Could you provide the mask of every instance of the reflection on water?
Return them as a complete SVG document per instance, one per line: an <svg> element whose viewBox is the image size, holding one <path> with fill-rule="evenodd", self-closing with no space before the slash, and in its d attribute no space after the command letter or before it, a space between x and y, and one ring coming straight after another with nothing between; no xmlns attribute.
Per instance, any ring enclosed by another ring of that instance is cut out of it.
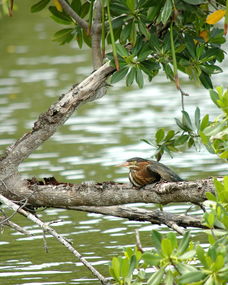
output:
<svg viewBox="0 0 228 285"><path fill-rule="evenodd" d="M112 180L120 182L127 182L127 174L125 169L113 167L121 162L133 156L150 157L152 153L151 147L141 141L142 138L151 139L156 129L160 127L174 127L173 117L180 117L180 96L173 85L160 75L152 83L147 83L143 91L136 88L122 88L124 83L119 83L109 89L107 95L99 101L82 106L50 140L43 145L20 166L20 170L24 177L36 177L55 176L58 180L78 183L85 181L99 181ZM25 12L22 7L17 13L15 21L7 20L6 31L0 31L2 59L0 70L0 142L1 151L31 128L39 113L45 110L64 92L68 90L73 83L78 82L90 73L91 69L88 50L77 50L74 45L59 47L48 39L56 30L56 25L41 14L34 16ZM45 253L43 247L43 234L39 227L16 215L13 220L35 235L28 237L7 229L1 234L0 273L0 284L99 284L88 270L51 237L47 235L49 253ZM165 227L133 221L128 221L120 218L58 209L38 210L38 215L45 221L62 220L53 225L57 231L72 241L74 246L102 273L108 276L107 264L112 256L120 254L124 247L135 245L135 229L139 229L142 243L145 248L151 247L149 236L152 228L164 233L169 230ZM172 167L183 179L192 179L214 175L227 175L227 165L202 149L197 152L192 150L180 155L176 154L173 160L165 156L162 162ZM196 106L200 106L202 114L209 113L213 119L219 113L209 99L208 91L200 87L186 84L182 87L191 95L186 100L186 110L193 114ZM165 210L175 213L183 213L191 205L166 205ZM225 66L225 72L215 78L216 84L226 85L228 70ZM133 204L153 210L157 205ZM199 214L200 210L194 206L191 214ZM199 231L195 228L192 233L199 235ZM31 37L24 37L25 30Z"/></svg>

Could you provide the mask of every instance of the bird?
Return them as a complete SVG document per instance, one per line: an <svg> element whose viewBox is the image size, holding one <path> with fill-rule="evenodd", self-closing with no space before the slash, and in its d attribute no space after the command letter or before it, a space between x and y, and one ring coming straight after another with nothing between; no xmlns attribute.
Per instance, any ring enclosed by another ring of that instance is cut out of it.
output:
<svg viewBox="0 0 228 285"><path fill-rule="evenodd" d="M127 160L122 164L120 166L128 167L129 169L129 179L130 181L135 187L140 188L146 185L158 182L164 180L162 181L174 182L183 181L183 179L178 176L175 172L168 167L163 164L156 161L146 159L138 157L134 157Z"/></svg>

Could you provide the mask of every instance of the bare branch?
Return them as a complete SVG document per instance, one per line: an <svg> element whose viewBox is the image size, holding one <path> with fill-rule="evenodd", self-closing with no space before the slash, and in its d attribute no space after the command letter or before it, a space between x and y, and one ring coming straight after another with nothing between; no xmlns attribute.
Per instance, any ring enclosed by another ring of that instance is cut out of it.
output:
<svg viewBox="0 0 228 285"><path fill-rule="evenodd" d="M59 0L60 3L63 9L67 15L68 15L77 22L79 26L81 26L84 30L88 30L89 26L87 22L77 14L65 0Z"/></svg>
<svg viewBox="0 0 228 285"><path fill-rule="evenodd" d="M172 229L181 235L184 235L185 231L178 226L175 222L170 221L166 221L165 223L168 227Z"/></svg>
<svg viewBox="0 0 228 285"><path fill-rule="evenodd" d="M47 224L42 222L42 221L32 214L22 209L16 204L4 197L5 196L0 195L0 201L6 205L9 208L21 214L30 220L39 225L42 229L50 234L54 237L61 243L81 261L93 274L95 276L99 279L102 284L109 284L109 281L103 276L85 259L70 243Z"/></svg>
<svg viewBox="0 0 228 285"><path fill-rule="evenodd" d="M183 231L180 227L186 228L188 227L207 228L201 221L201 217L192 216L188 216L183 214L175 214L168 212L157 210L152 210L152 211L141 208L122 206L97 207L89 206L83 206L79 207L70 207L70 209L75 210L97 213L105 215L110 215L136 221L145 222L149 222L155 224L162 225L162 224L166 225L170 222L169 227L173 226L175 223L179 228L182 235Z"/></svg>
<svg viewBox="0 0 228 285"><path fill-rule="evenodd" d="M9 227L10 227L15 230L22 233L23 234L30 236L33 236L33 234L28 231L24 229L20 226L13 222L7 219L7 221L5 217L0 217L0 227L1 225L5 225Z"/></svg>
<svg viewBox="0 0 228 285"><path fill-rule="evenodd" d="M143 253L144 253L144 250L143 250L141 242L139 233L138 229L135 230L136 236L136 246L139 251Z"/></svg>

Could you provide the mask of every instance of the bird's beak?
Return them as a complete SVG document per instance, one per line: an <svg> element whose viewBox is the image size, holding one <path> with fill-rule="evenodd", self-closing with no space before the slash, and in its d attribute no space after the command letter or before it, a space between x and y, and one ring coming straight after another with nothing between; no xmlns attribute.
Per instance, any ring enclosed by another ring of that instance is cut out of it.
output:
<svg viewBox="0 0 228 285"><path fill-rule="evenodd" d="M130 165L130 163L128 162L124 162L123 164L117 165L115 166L118 167L129 167Z"/></svg>

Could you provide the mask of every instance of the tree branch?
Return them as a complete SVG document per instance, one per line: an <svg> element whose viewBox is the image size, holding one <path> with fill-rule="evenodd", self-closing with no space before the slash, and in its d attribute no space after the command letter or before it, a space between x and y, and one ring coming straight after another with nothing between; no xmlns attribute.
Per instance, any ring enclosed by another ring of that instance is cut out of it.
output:
<svg viewBox="0 0 228 285"><path fill-rule="evenodd" d="M132 203L137 203L141 202L146 203L156 203L165 205L166 204L174 202L186 202L197 203L202 202L207 199L205 193L210 192L214 193L214 187L212 179L207 179L195 181L171 182L152 184L140 189L139 190L129 184L109 182L99 183L65 184L45 185L40 185L40 182L29 183L19 180L17 182L18 177L10 177L10 179L6 180L4 186L0 180L0 193L9 199L19 201L27 199L28 203L36 207L55 207L68 208L74 206L108 206Z"/></svg>
<svg viewBox="0 0 228 285"><path fill-rule="evenodd" d="M94 15L91 33L92 39L92 53L93 67L95 70L101 66L103 62L103 59L101 49L101 20L102 16L101 9L101 2L100 0L96 0L94 3L94 11L93 15Z"/></svg>
<svg viewBox="0 0 228 285"><path fill-rule="evenodd" d="M109 75L114 72L114 68L109 66L109 63L106 63L96 71L89 76L79 84L75 86L65 94L60 97L58 101L49 108L47 112L41 114L38 119L34 124L33 130L27 133L8 148L5 153L0 159L0 180L4 180L5 178L15 174L17 171L17 166L45 141L54 134L58 127L63 124L80 105L90 101L96 100L104 95L106 90L105 81Z"/></svg>
<svg viewBox="0 0 228 285"><path fill-rule="evenodd" d="M77 14L65 0L59 0L60 3L63 9L67 15L68 15L77 22L79 26L85 30L88 30L89 26L87 22Z"/></svg>
<svg viewBox="0 0 228 285"><path fill-rule="evenodd" d="M157 210L147 210L142 208L122 206L97 207L81 206L79 207L69 207L68 209L88 212L114 216L131 220L143 222L149 222L155 224L161 225L163 224L176 229L174 230L183 235L184 231L179 227L188 228L186 227L208 228L202 224L201 217L191 216L186 215L182 214L175 214L168 212Z"/></svg>

